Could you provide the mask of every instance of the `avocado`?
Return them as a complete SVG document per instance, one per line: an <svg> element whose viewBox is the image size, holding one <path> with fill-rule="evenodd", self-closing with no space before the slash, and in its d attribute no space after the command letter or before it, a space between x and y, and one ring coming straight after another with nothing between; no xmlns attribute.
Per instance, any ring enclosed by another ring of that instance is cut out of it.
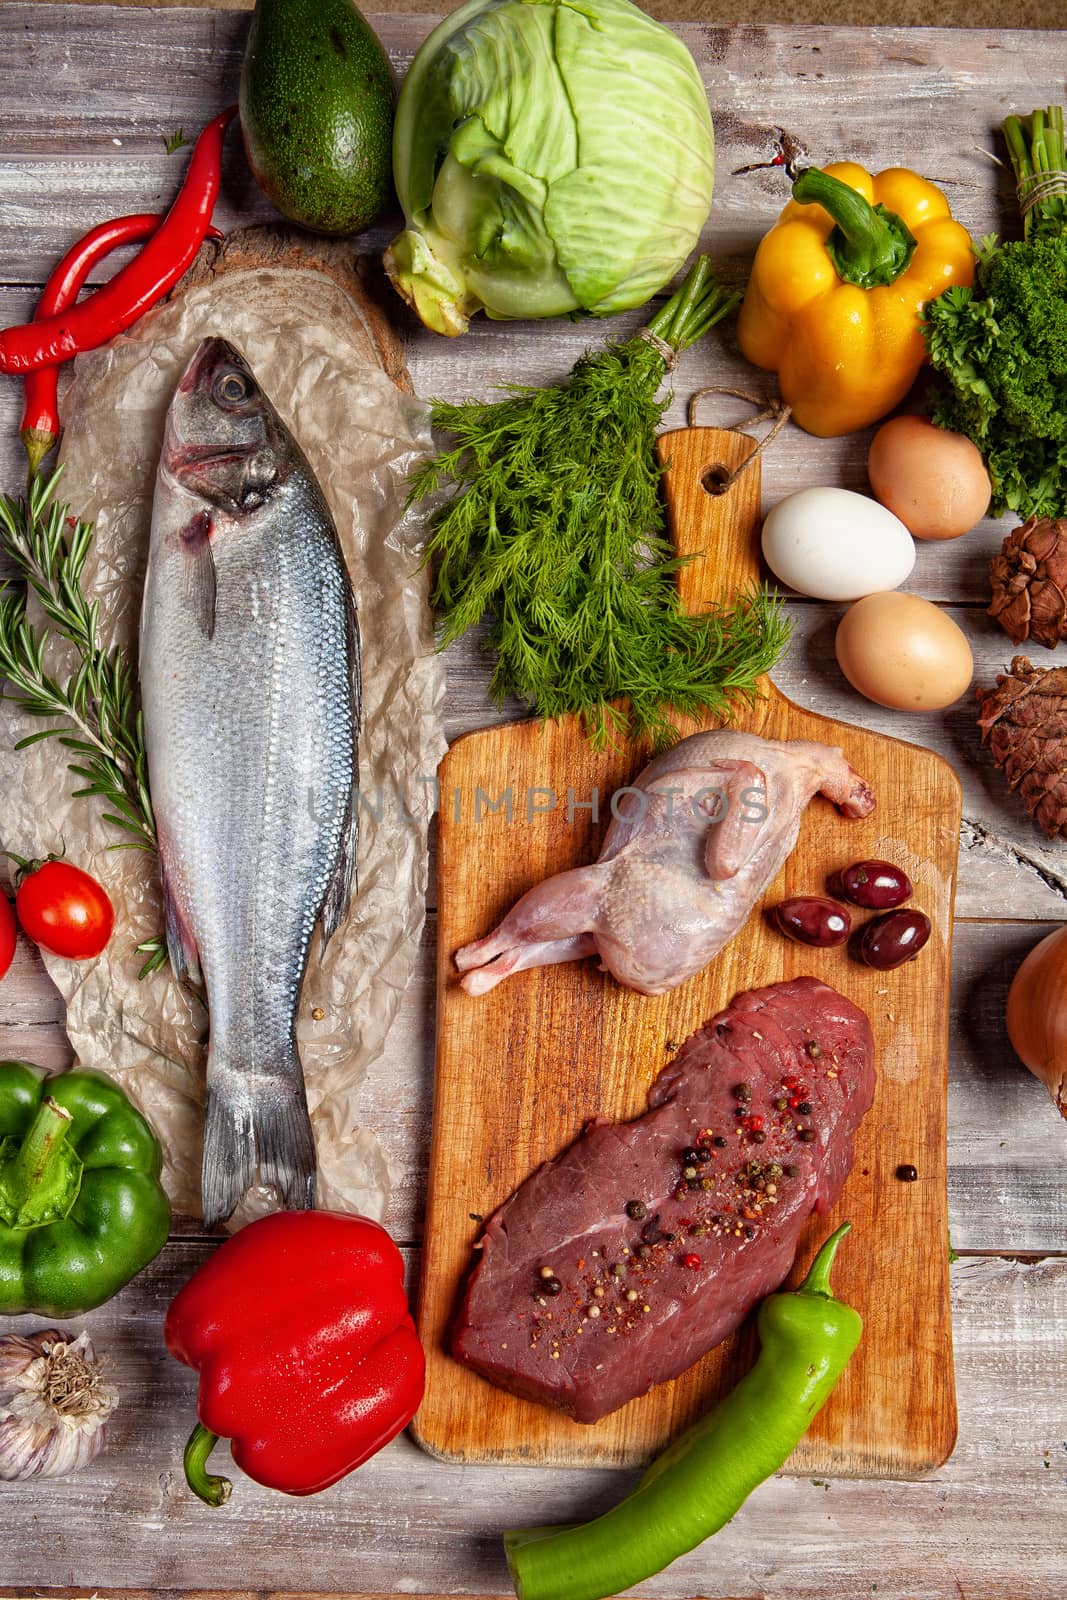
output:
<svg viewBox="0 0 1067 1600"><path fill-rule="evenodd" d="M391 194L391 146L394 92L389 62L376 35L351 0L256 0L240 83L240 118L247 159L258 184L281 214L315 232L346 236L366 227L385 206Z"/></svg>

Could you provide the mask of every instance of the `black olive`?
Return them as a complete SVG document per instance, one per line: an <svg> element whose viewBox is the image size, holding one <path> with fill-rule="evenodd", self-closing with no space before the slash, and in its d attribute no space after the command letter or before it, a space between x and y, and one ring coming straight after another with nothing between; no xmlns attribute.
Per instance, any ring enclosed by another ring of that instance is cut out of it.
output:
<svg viewBox="0 0 1067 1600"><path fill-rule="evenodd" d="M912 885L906 873L892 863L879 860L866 860L852 864L830 878L828 885L830 892L866 909L886 910L901 906L912 894Z"/></svg>
<svg viewBox="0 0 1067 1600"><path fill-rule="evenodd" d="M814 947L827 948L843 944L848 938L851 928L851 917L844 907L827 898L810 896L787 899L772 909L769 917L778 930L795 941Z"/></svg>
<svg viewBox="0 0 1067 1600"><path fill-rule="evenodd" d="M858 954L864 963L878 971L890 970L900 966L917 956L929 939L931 928L930 918L924 913L912 907L888 912L867 923L858 939Z"/></svg>

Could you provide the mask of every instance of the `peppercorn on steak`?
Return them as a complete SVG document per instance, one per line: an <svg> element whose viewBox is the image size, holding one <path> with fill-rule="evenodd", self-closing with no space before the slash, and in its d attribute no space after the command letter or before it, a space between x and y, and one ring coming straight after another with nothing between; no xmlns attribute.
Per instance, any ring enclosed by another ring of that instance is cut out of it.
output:
<svg viewBox="0 0 1067 1600"><path fill-rule="evenodd" d="M452 1335L452 1354L493 1382L521 1396L558 1407L581 1423L596 1420L683 1371L732 1333L755 1304L782 1282L793 1262L801 1229L812 1210L822 1213L834 1203L850 1170L854 1132L872 1103L875 1084L873 1039L867 1017L852 1002L816 979L804 977L744 993L691 1037L650 1089L647 1113L626 1124L592 1121L574 1145L536 1170L490 1218L476 1247L477 1261L466 1284Z"/></svg>

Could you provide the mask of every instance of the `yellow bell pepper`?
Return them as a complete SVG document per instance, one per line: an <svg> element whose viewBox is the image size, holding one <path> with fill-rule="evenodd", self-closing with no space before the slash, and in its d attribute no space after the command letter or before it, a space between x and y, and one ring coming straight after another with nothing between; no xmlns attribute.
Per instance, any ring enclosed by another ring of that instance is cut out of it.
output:
<svg viewBox="0 0 1067 1600"><path fill-rule="evenodd" d="M855 163L841 162L801 172L793 185L793 197L759 246L739 317L738 334L741 351L755 365L778 372L780 392L800 427L820 437L837 436L865 427L889 412L905 397L926 355L920 325L924 305L953 284L972 284L975 254L967 231L951 217L947 200L936 186L904 168L889 169L873 176Z"/></svg>

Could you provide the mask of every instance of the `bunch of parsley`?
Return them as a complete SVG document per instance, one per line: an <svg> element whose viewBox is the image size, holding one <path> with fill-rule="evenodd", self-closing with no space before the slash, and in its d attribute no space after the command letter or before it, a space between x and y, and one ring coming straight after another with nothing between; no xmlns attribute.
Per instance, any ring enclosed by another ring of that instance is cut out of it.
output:
<svg viewBox="0 0 1067 1600"><path fill-rule="evenodd" d="M1067 166L1063 108L1053 107L1025 118L1009 117L1002 128L1016 177L1024 221L1024 239L1001 244L991 235L978 248L974 289L954 286L927 306L924 333L931 363L945 383L933 414L938 426L970 436L984 457L993 483L993 511L998 515L1010 509L1022 517L1067 517Z"/></svg>

